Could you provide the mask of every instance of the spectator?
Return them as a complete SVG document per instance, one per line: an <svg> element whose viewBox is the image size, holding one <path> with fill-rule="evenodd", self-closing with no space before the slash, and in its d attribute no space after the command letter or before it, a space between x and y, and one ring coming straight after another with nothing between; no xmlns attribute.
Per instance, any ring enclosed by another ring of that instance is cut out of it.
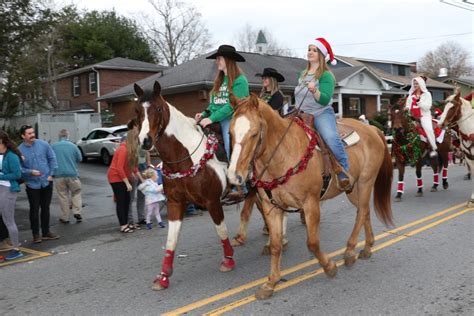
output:
<svg viewBox="0 0 474 316"><path fill-rule="evenodd" d="M23 157L22 176L25 181L27 194L30 207L30 222L33 235L33 243L40 243L44 240L52 240L57 239L60 237L50 230L50 206L53 188L53 177L54 172L57 167L57 163L55 155L48 143L42 140L36 139L35 131L32 126L27 125L23 125L20 129L21 136L24 142L20 144L19 149ZM42 237L40 235L40 221L41 225Z"/></svg>
<svg viewBox="0 0 474 316"><path fill-rule="evenodd" d="M157 183L158 179L158 175L155 169L150 168L145 171L143 175L145 179L138 187L139 190L142 191L145 196L145 202L147 210L146 217L146 223L147 229L152 229L152 222L151 218L152 214L153 214L158 222L158 225L162 228L166 227L165 226L162 221L160 214L160 204L165 201L165 196L163 192L163 185L160 185Z"/></svg>
<svg viewBox="0 0 474 316"><path fill-rule="evenodd" d="M141 182L139 178L132 176L131 183L132 187L132 191L130 193L130 200L128 216L128 221L129 225L139 230L141 224L146 224L145 217L145 195L139 190L137 188ZM138 151L138 168L139 172L145 171L150 162L150 157L149 153L141 148L137 141ZM129 121L127 127L129 131L133 129L135 130L134 135L138 135L139 131L137 118ZM133 215L133 204L136 199L137 215L137 225L134 224Z"/></svg>
<svg viewBox="0 0 474 316"><path fill-rule="evenodd" d="M20 186L18 181L21 177L21 154L6 132L0 130L0 214L11 238L12 248L4 260L13 260L23 257L24 255L19 248L19 238L18 229L15 220L15 206L18 192L20 191Z"/></svg>
<svg viewBox="0 0 474 316"><path fill-rule="evenodd" d="M55 171L54 182L59 199L62 213L60 217L60 222L65 224L69 223L70 211L70 205L72 205L72 212L74 217L78 223L82 221L81 211L82 209L81 182L78 175L77 163L83 159L80 151L76 145L69 141L69 131L63 128L58 135L59 141L52 145L58 164L57 170Z"/></svg>
<svg viewBox="0 0 474 316"><path fill-rule="evenodd" d="M135 227L128 224L128 216L130 201L130 193L132 190L131 180L132 176L132 171L136 172L138 157L137 151L138 149L138 136L136 130L133 129L128 132L127 140L121 143L114 155L107 174L108 180L112 188L116 202L116 211L120 226L120 231L123 233L130 233L134 232Z"/></svg>

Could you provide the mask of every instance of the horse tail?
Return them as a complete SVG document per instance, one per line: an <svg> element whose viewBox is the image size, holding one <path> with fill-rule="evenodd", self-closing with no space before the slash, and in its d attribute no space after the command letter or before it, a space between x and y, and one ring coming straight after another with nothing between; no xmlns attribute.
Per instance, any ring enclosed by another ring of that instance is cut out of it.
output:
<svg viewBox="0 0 474 316"><path fill-rule="evenodd" d="M384 146L384 152L385 152L382 164L379 170L374 186L374 204L376 212L377 218L387 226L393 226L393 218L391 206L391 188L393 176L393 168L391 155L390 155L385 138L381 131L377 130L378 135L382 139Z"/></svg>

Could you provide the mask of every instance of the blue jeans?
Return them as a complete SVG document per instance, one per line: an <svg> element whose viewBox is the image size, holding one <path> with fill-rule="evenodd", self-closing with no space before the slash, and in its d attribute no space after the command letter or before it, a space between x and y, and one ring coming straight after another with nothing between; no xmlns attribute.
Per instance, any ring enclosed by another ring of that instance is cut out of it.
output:
<svg viewBox="0 0 474 316"><path fill-rule="evenodd" d="M344 146L337 132L336 124L336 120L334 111L332 107L328 107L328 108L314 118L314 125L317 130L333 154L335 155L336 159L347 172L349 171L349 166L347 154L345 150Z"/></svg>
<svg viewBox="0 0 474 316"><path fill-rule="evenodd" d="M219 122L220 126L221 126L221 130L224 143L224 146L229 163L230 161L230 124L231 118L229 118Z"/></svg>

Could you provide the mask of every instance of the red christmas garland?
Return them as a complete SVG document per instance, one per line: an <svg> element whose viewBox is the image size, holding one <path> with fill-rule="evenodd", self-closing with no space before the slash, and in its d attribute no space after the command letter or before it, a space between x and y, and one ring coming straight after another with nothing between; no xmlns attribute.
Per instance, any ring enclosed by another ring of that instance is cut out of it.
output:
<svg viewBox="0 0 474 316"><path fill-rule="evenodd" d="M293 120L302 128L310 138L310 141L305 153L300 162L295 166L287 170L284 176L268 181L257 180L256 177L257 172L254 163L252 179L251 178L252 184L258 188L263 188L269 190L273 189L288 182L291 176L295 175L305 170L310 159L312 158L317 142L316 134L304 123L302 119L295 117Z"/></svg>
<svg viewBox="0 0 474 316"><path fill-rule="evenodd" d="M178 179L188 177L194 177L206 165L209 160L213 158L217 149L218 145L218 140L214 134L210 134L208 138L206 144L206 149L204 154L198 163L194 165L190 168L186 170L173 173L164 167L163 166L162 172L165 177L169 179Z"/></svg>

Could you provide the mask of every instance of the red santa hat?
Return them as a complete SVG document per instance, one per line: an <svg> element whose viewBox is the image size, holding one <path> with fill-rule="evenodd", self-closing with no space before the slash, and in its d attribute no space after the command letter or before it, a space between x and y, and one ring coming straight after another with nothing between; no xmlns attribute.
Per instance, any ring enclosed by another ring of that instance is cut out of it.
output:
<svg viewBox="0 0 474 316"><path fill-rule="evenodd" d="M329 43L325 39L321 37L322 38L316 38L314 43L311 43L314 45L322 52L325 58L326 62L330 61L331 65L336 65L337 61L334 59L334 55L331 47Z"/></svg>

